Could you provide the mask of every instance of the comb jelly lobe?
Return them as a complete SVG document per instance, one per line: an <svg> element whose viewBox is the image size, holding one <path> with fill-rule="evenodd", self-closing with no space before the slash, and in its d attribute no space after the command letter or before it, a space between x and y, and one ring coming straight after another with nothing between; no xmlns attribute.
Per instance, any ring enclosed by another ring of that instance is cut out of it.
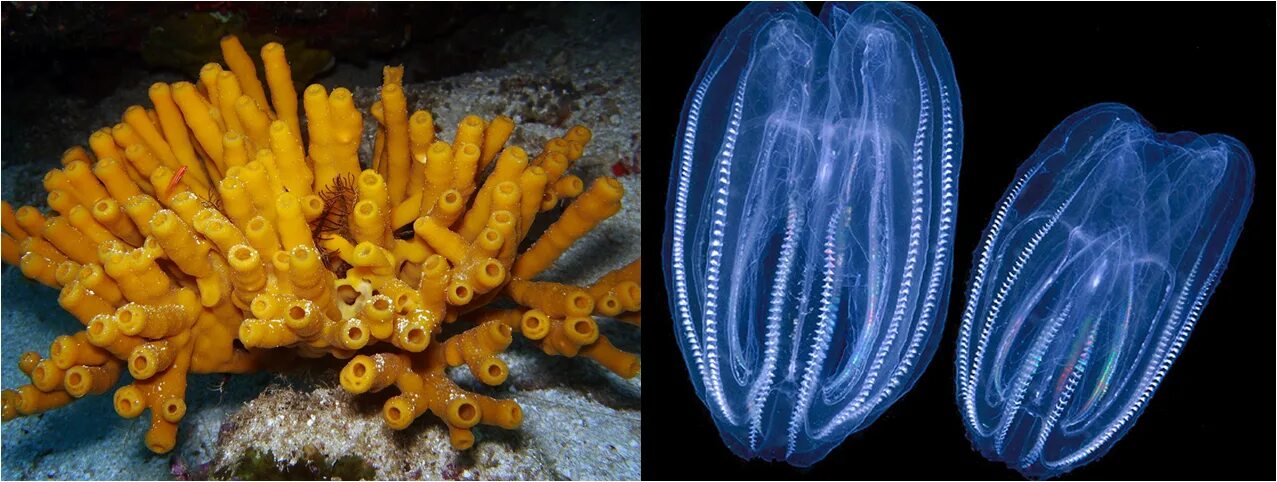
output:
<svg viewBox="0 0 1277 482"><path fill-rule="evenodd" d="M958 342L956 380L957 398L970 439L985 456L1034 478L1055 476L1098 459L1132 427L1184 345L1225 268L1252 199L1254 173L1250 154L1238 140L1219 134L1158 133L1136 112L1120 104L1100 104L1073 114L1053 130L1021 168L996 209L977 250Z"/></svg>
<svg viewBox="0 0 1277 482"><path fill-rule="evenodd" d="M850 434L869 425L910 388L930 360L942 328L947 300L962 132L960 99L949 56L932 22L915 7L902 3L826 4L818 18L800 3L753 3L724 28L687 95L673 163L664 246L666 280L678 338L695 390L708 408L728 447L740 457L783 461L803 467L816 463Z"/></svg>

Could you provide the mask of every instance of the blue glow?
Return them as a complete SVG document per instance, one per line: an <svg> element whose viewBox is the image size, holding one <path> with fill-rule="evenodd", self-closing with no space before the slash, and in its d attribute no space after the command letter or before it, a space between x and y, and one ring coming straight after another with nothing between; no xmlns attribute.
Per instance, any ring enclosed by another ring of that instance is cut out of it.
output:
<svg viewBox="0 0 1277 482"><path fill-rule="evenodd" d="M1103 103L1075 113L1057 127L1022 166L1000 202L977 250L957 350L957 398L970 439L984 455L1031 477L1053 477L1102 456L1133 425L1182 348L1222 274L1252 200L1254 175L1251 157L1241 142L1223 135L1159 134L1130 107Z"/></svg>
<svg viewBox="0 0 1277 482"><path fill-rule="evenodd" d="M694 385L730 449L743 458L759 457L805 467L819 461L848 435L869 425L910 388L932 357L943 325L950 281L953 231L962 138L961 107L950 58L932 22L915 7L901 3L827 4L817 19L800 3L754 3L725 26L686 97L672 171L664 246L666 278L678 338Z"/></svg>

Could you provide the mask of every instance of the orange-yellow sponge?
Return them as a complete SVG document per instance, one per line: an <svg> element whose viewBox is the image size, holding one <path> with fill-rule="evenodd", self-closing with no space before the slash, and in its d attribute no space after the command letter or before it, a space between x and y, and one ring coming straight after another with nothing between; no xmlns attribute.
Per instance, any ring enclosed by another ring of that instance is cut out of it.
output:
<svg viewBox="0 0 1277 482"><path fill-rule="evenodd" d="M32 383L0 392L4 421L53 409L82 397L112 392L115 411L127 419L150 413L144 445L160 454L174 448L187 403L186 376L195 373L242 373L274 368L281 359L331 357L348 360L339 377L342 386L355 395L395 388L381 412L389 426L401 430L428 411L446 422L453 447L466 450L476 442L472 427L480 423L516 430L525 415L517 403L463 390L449 378L447 368L464 366L484 385L501 385L511 369L501 357L518 331L548 355L583 356L626 378L639 373L639 358L614 347L598 330L602 317L638 320L640 295L637 260L584 288L535 279L576 240L620 209L625 191L614 178L598 178L587 184L568 171L590 142L590 130L580 125L547 142L537 155L507 144L516 126L510 117L463 117L452 140L437 137L434 116L423 110L409 114L401 67L385 68L380 100L369 109L378 126L372 159L359 159L364 117L348 89L310 85L298 99L282 44L270 43L261 49L264 80L238 38L226 37L220 42L227 65L205 64L196 82L156 83L148 91L152 107L130 106L116 124L89 135L87 147L71 147L42 180L50 209L0 204L2 261L19 266L24 275L57 290L58 302L85 328L52 341L47 359L32 351L21 355L18 367ZM565 198L573 200L537 240L526 240L533 224Z"/></svg>
<svg viewBox="0 0 1277 482"><path fill-rule="evenodd" d="M448 365L471 364L471 370L482 370L481 380L494 385L504 381L507 368L495 355L509 345L511 328L498 322L490 322L471 329L443 345L435 344L425 352L414 354L380 353L372 356L361 355L352 359L341 372L340 380L343 387L353 393L377 392L394 384L402 393L385 401L383 416L392 428L403 429L426 411L432 412L448 425L453 446L465 450L474 444L474 438L470 428L479 423L494 425L509 429L517 428L522 423L522 412L518 404L507 400L497 400L461 389L447 377L444 370Z"/></svg>

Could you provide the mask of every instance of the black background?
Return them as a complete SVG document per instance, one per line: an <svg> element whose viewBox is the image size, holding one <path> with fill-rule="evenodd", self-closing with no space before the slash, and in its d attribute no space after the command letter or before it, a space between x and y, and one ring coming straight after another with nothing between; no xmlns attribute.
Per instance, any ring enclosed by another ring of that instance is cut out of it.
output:
<svg viewBox="0 0 1277 482"><path fill-rule="evenodd" d="M740 460L724 447L703 403L694 395L670 322L660 255L670 158L679 115L690 83L721 28L743 7L738 4L644 4L644 116L648 157L645 252L648 299L644 346L645 402L643 475L645 479L1019 479L1018 474L972 450L954 400L954 344L973 252L994 207L1018 167L1049 132L1069 114L1099 102L1122 102L1138 111L1161 132L1225 133L1242 141L1252 153L1256 174L1255 199L1227 270L1185 348L1137 423L1104 457L1061 477L1065 479L1268 479L1272 478L1274 410L1273 232L1274 88L1274 4L994 4L926 3L918 6L934 21L952 57L961 94L965 132L951 300L941 345L919 382L870 427L854 434L814 467L804 471L782 464Z"/></svg>

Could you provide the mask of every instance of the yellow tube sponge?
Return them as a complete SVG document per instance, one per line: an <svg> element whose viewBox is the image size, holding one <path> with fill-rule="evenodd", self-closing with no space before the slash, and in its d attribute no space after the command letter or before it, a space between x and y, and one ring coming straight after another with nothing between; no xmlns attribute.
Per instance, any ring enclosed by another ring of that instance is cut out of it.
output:
<svg viewBox="0 0 1277 482"><path fill-rule="evenodd" d="M441 225L450 225L463 213L465 201L460 192L454 189L448 189L441 193L430 214L430 218Z"/></svg>
<svg viewBox="0 0 1277 482"><path fill-rule="evenodd" d="M15 391L16 396L11 395L5 398L12 398L12 401L6 400L4 404L13 406L13 416L27 416L40 413L63 406L70 402L74 399L64 391L56 391L48 392L42 391L32 385L24 385ZM10 409L5 407L6 416L9 416ZM6 389L6 393L12 392Z"/></svg>
<svg viewBox="0 0 1277 482"><path fill-rule="evenodd" d="M163 208L155 198L148 195L138 195L125 200L121 205L125 213L139 230L144 237L150 235L150 219L157 212Z"/></svg>
<svg viewBox="0 0 1277 482"><path fill-rule="evenodd" d="M350 393L358 394L370 392L377 392L394 384L407 368L408 362L405 357L386 353L381 353L370 356L360 355L352 358L341 372L340 383Z"/></svg>
<svg viewBox="0 0 1277 482"><path fill-rule="evenodd" d="M568 316L587 316L594 310L594 301L585 290L576 287L550 282L537 282L515 279L506 285L506 293L517 302L522 305L535 308L551 316L559 317Z"/></svg>
<svg viewBox="0 0 1277 482"><path fill-rule="evenodd" d="M242 95L234 102L234 112L246 134L256 148L266 148L270 146L270 138L269 134L270 118L269 114L263 110L264 103L256 101L248 95Z"/></svg>
<svg viewBox="0 0 1277 482"><path fill-rule="evenodd" d="M222 143L223 132L212 116L209 105L200 95L193 84L186 82L179 82L171 85L171 96L180 109L185 122L190 128L205 153L211 157L215 166L222 167L223 148Z"/></svg>
<svg viewBox="0 0 1277 482"><path fill-rule="evenodd" d="M223 157L224 155L223 164L228 169L245 165L248 161L248 154L249 146L246 145L247 139L237 130L227 130L222 137Z"/></svg>
<svg viewBox="0 0 1277 482"><path fill-rule="evenodd" d="M439 224L429 217L420 217L414 224L415 233L429 244L438 253L446 258L454 265L459 264L466 258L469 245L460 235Z"/></svg>
<svg viewBox="0 0 1277 482"><path fill-rule="evenodd" d="M578 145L583 147L588 144L592 138L592 132L588 127L581 125L577 125L572 128L564 135L564 139L570 142L574 142Z"/></svg>
<svg viewBox="0 0 1277 482"><path fill-rule="evenodd" d="M94 219L109 230L115 236L133 246L141 245L144 238L139 229L125 213L119 202L112 198L108 198L99 201L93 205L91 212Z"/></svg>
<svg viewBox="0 0 1277 482"><path fill-rule="evenodd" d="M518 403L463 390L449 376L449 368L464 365L484 386L504 384L512 370L500 357L518 331L547 355L583 356L625 378L639 373L638 358L611 345L590 315L610 315L637 324L641 294L637 262L608 274L586 289L534 279L576 240L618 209L624 192L614 179L599 179L583 194L581 178L567 172L593 136L579 125L548 141L534 159L521 146L507 145L516 126L510 117L464 116L450 140L436 132L438 120L428 110L409 111L402 66L384 68L380 96L369 111L377 122L367 170L361 170L363 114L349 89L309 85L299 100L282 44L262 47L264 80L238 38L228 36L220 41L226 66L207 63L192 82L154 83L147 92L152 106L129 106L117 124L90 133L86 147L68 148L41 181L49 209L0 203L0 246L5 262L18 265L22 274L57 290L58 304L86 328L52 340L47 359L32 351L19 356L18 368L32 384L0 392L4 420L37 413L113 389L113 407L122 418L151 415L144 444L156 454L173 450L186 409L186 377L196 373L248 373L319 358L348 359L339 377L343 389L356 394L389 390L381 414L388 426L402 430L428 411L446 423L453 448L464 450L476 444L477 423L517 430L524 416ZM525 239L541 212L581 193L534 243ZM126 369L132 382L115 388Z"/></svg>
<svg viewBox="0 0 1277 482"><path fill-rule="evenodd" d="M300 198L289 191L279 196L276 201L276 208L279 237L284 249L292 249L299 246L313 247L312 231L305 221L301 211Z"/></svg>
<svg viewBox="0 0 1277 482"><path fill-rule="evenodd" d="M446 360L451 367L466 364L477 379L488 385L498 385L504 382L508 374L508 366L494 355L505 350L511 342L512 327L497 321L489 321L448 339L444 346Z"/></svg>
<svg viewBox="0 0 1277 482"><path fill-rule="evenodd" d="M12 236L18 241L24 240L28 235L26 231L17 224L16 213L12 206L6 201L0 203L0 226L4 231Z"/></svg>
<svg viewBox="0 0 1277 482"><path fill-rule="evenodd" d="M415 353L424 351L430 346L431 334L438 325L438 317L432 313L422 310L416 310L408 316L399 317L394 330L394 334L391 340L395 346L404 350Z"/></svg>
<svg viewBox="0 0 1277 482"><path fill-rule="evenodd" d="M236 77L244 93L260 105L265 106L269 105L262 85L257 76L256 69L252 60L237 37L228 35L221 39L220 44L224 59Z"/></svg>
<svg viewBox="0 0 1277 482"><path fill-rule="evenodd" d="M169 85L161 82L152 85L149 92L150 97L156 109L164 136L172 150L178 166L187 168L191 176L205 185L209 185L209 179L204 172L196 156L188 134L187 127L177 104L174 99ZM164 187L156 185L159 190Z"/></svg>
<svg viewBox="0 0 1277 482"><path fill-rule="evenodd" d="M143 179L137 183L147 194L155 195L156 188L150 181L154 171L163 165L155 157L151 151L141 144L134 144L125 149L124 154L131 168L137 171L141 174ZM168 162L176 166L176 160ZM165 190L168 186L159 186ZM165 165L165 167L172 169L172 166Z"/></svg>
<svg viewBox="0 0 1277 482"><path fill-rule="evenodd" d="M109 194L98 199L95 203L109 199L126 199L135 195L144 194L137 183L128 175L120 161L114 158L105 158L93 165L93 173L102 183Z"/></svg>
<svg viewBox="0 0 1277 482"><path fill-rule="evenodd" d="M372 337L384 341L389 339L395 332L394 319L395 314L391 299L381 293L363 300L362 309L358 312L358 316L367 322L370 328Z"/></svg>
<svg viewBox="0 0 1277 482"><path fill-rule="evenodd" d="M134 348L129 357L128 364L130 374L136 379L143 380L149 378L166 369L173 363L177 356L179 347L176 342L169 340L159 340L141 344Z"/></svg>
<svg viewBox="0 0 1277 482"><path fill-rule="evenodd" d="M301 139L300 124L297 113L297 95L294 88L290 70L283 46L275 41L262 46L261 57L264 65L267 82L270 88L272 102L276 116L286 124L294 138Z"/></svg>
<svg viewBox="0 0 1277 482"><path fill-rule="evenodd" d="M452 187L460 193L464 199L468 199L474 190L478 158L480 154L479 148L475 144L463 143L453 149L453 178Z"/></svg>
<svg viewBox="0 0 1277 482"><path fill-rule="evenodd" d="M157 212L151 219L150 224L152 233L163 248L165 252L183 272L195 277L204 277L212 274L212 266L208 259L209 243L201 240L191 228L172 211L166 209Z"/></svg>
<svg viewBox="0 0 1277 482"><path fill-rule="evenodd" d="M311 194L314 177L311 169L307 164L301 142L299 137L295 135L287 123L283 121L276 121L271 123L269 132L270 142L269 146L274 155L275 162L278 167L280 181L291 194L300 197Z"/></svg>
<svg viewBox="0 0 1277 482"><path fill-rule="evenodd" d="M158 362L164 362L167 368L146 378L116 390L113 403L118 414L126 418L137 417L148 408L152 411L150 427L145 437L146 446L155 453L167 453L176 443L177 424L185 414L186 406L184 399L187 373L189 369L192 347L188 340L174 339L165 343L156 354ZM133 362L140 359L150 364L153 360L143 355L138 358L131 358L129 364L130 371L134 371ZM136 355L146 345L141 345L133 351ZM154 342L153 348L161 342ZM150 353L143 349L142 353ZM145 369L149 371L149 364Z"/></svg>
<svg viewBox="0 0 1277 482"><path fill-rule="evenodd" d="M385 212L381 211L376 202L369 200L361 200L354 206L352 229L356 241L380 244L385 240L387 221Z"/></svg>
<svg viewBox="0 0 1277 482"><path fill-rule="evenodd" d="M170 165L176 165L176 159L169 144L155 124L151 122L146 111L142 106L134 105L127 108L121 120L132 129L133 133L143 140L145 146L140 146Z"/></svg>
<svg viewBox="0 0 1277 482"><path fill-rule="evenodd" d="M289 330L283 319L263 319L247 318L240 324L238 336L241 342L248 348L275 348L290 345L297 343L300 339L293 331Z"/></svg>
<svg viewBox="0 0 1277 482"><path fill-rule="evenodd" d="M125 153L118 151L111 152L110 155L98 157L98 159L119 159L124 160L130 147L137 146L146 150L146 141L142 140L129 124L120 123L111 128L111 137L115 137L115 142ZM138 168L128 164L124 164L124 173L135 183L146 184L146 177L139 173ZM69 162L63 166L70 165Z"/></svg>
<svg viewBox="0 0 1277 482"><path fill-rule="evenodd" d="M410 172L410 143L406 100L400 83L393 82L394 77L390 72L395 69L386 66L386 80L381 90L381 96L385 119L386 131L385 150L387 157L386 177L388 181L388 190L390 202L396 205L404 199ZM399 76L402 77L402 68L399 68Z"/></svg>
<svg viewBox="0 0 1277 482"><path fill-rule="evenodd" d="M522 412L514 402L481 401L484 397L464 391L447 378L443 368L446 364L438 347L417 356L396 380L396 385L401 391L400 395L390 398L383 407L383 416L391 427L397 429L405 428L416 418L428 410L441 418L449 426L451 443L456 449L465 449L473 446L474 438L470 428L479 423L483 422L511 428L517 427L522 419ZM485 406L494 413L484 417Z"/></svg>
<svg viewBox="0 0 1277 482"><path fill-rule="evenodd" d="M60 189L56 189L49 192L47 199L48 205L58 214L65 216L69 213L71 208L79 205L78 201L71 196L67 191Z"/></svg>
<svg viewBox="0 0 1277 482"><path fill-rule="evenodd" d="M70 260L68 260L58 264L54 267L54 278L58 285L62 286L66 286L76 279L76 274L82 265Z"/></svg>
<svg viewBox="0 0 1277 482"><path fill-rule="evenodd" d="M270 151L263 150L264 156L260 156L249 162L241 169L235 172L248 194L255 211L267 219L272 220L276 218L275 205L275 200L282 192L282 184L277 188L275 180L273 180L267 166L262 161L273 161L273 156L268 155Z"/></svg>
<svg viewBox="0 0 1277 482"><path fill-rule="evenodd" d="M520 406L516 402L509 400L498 400L484 396L477 396L476 399L478 403L482 414L481 423L489 425L493 425L508 429L514 429L521 425L522 419L522 411Z"/></svg>
<svg viewBox="0 0 1277 482"><path fill-rule="evenodd" d="M562 198L572 198L580 195L584 188L583 181L578 177L574 175L567 175L558 179L554 184L553 188L557 195Z"/></svg>
<svg viewBox="0 0 1277 482"><path fill-rule="evenodd" d="M171 303L161 304L149 304L129 303L116 310L116 326L123 334L151 339L169 338L190 329L201 309L196 293L189 289L183 289L175 292Z"/></svg>
<svg viewBox="0 0 1277 482"><path fill-rule="evenodd" d="M105 127L90 135L89 142L90 148L93 152L95 157L99 159L104 158L120 158L119 147L116 145L111 128Z"/></svg>
<svg viewBox="0 0 1277 482"><path fill-rule="evenodd" d="M362 114L354 105L353 96L347 88L337 88L332 90L329 98L330 112L332 123L333 156L338 175L356 176L360 170L360 165L358 154L363 128Z"/></svg>
<svg viewBox="0 0 1277 482"><path fill-rule="evenodd" d="M232 272L232 281L236 305L243 309L249 305L255 297L265 289L267 281L266 271L258 250L243 244L238 244L230 248L227 252L228 263Z"/></svg>
<svg viewBox="0 0 1277 482"><path fill-rule="evenodd" d="M34 254L46 258L52 263L60 263L68 259L66 256L53 245L45 240L41 237L31 236L19 243L19 251L25 254Z"/></svg>
<svg viewBox="0 0 1277 482"><path fill-rule="evenodd" d="M520 190L523 196L520 202L518 235L516 240L521 241L526 235L533 223L535 217L540 208L540 203L545 192L547 181L547 175L544 169L538 166L532 166L525 170L520 176L519 180Z"/></svg>
<svg viewBox="0 0 1277 482"><path fill-rule="evenodd" d="M216 105L221 113L228 132L245 132L238 115L235 110L235 101L243 94L237 78L233 72L222 70L219 65L216 77L217 95L210 97L210 102Z"/></svg>
<svg viewBox="0 0 1277 482"><path fill-rule="evenodd" d="M456 136L453 141L453 147L454 151L460 151L465 144L477 146L484 146L484 135L485 123L481 117L474 115L469 115L464 117L458 125Z"/></svg>
<svg viewBox="0 0 1277 482"><path fill-rule="evenodd" d="M105 188L95 176L87 163L76 161L67 165L63 170L73 190L84 205L91 205L96 201L110 196Z"/></svg>
<svg viewBox="0 0 1277 482"><path fill-rule="evenodd" d="M66 217L69 223L76 229L86 236L95 245L102 242L116 240L120 240L113 233L100 223L90 214L90 210L81 205L77 205L70 210Z"/></svg>
<svg viewBox="0 0 1277 482"><path fill-rule="evenodd" d="M552 325L552 321L545 313L535 309L531 309L523 313L519 320L519 325L521 333L530 340L542 340L548 335Z"/></svg>
<svg viewBox="0 0 1277 482"><path fill-rule="evenodd" d="M640 370L640 364L637 356L620 350L610 343L607 337L600 335L597 341L580 349L579 355L592 359L623 378L633 378Z"/></svg>
<svg viewBox="0 0 1277 482"><path fill-rule="evenodd" d="M338 172L334 157L334 130L329 97L325 88L318 84L312 84L306 88L303 94L303 103L308 125L309 155L313 162L316 174L314 187L315 191L321 191L332 183Z"/></svg>
<svg viewBox="0 0 1277 482"><path fill-rule="evenodd" d="M64 376L64 385L67 393L73 397L80 398L90 394L94 395L104 393L111 388L118 381L121 370L119 361L110 360L104 364L100 366L79 365L68 369Z"/></svg>
<svg viewBox="0 0 1277 482"><path fill-rule="evenodd" d="M387 164L384 160L385 158L385 122L384 109L382 101L378 100L370 107L370 112L378 124L376 131L374 142L373 159L372 158L373 169L384 176L386 174Z"/></svg>
<svg viewBox="0 0 1277 482"><path fill-rule="evenodd" d="M306 245L299 245L292 248L289 253L289 282L292 288L291 293L298 297L314 301L331 316L336 316L330 309L333 303L332 296L333 275L324 265L318 253L313 247Z"/></svg>
<svg viewBox="0 0 1277 482"><path fill-rule="evenodd" d="M422 264L422 276L419 284L418 291L422 309L432 313L441 319L447 310L445 290L450 281L450 272L451 267L446 259L442 255L435 254L428 257Z"/></svg>
<svg viewBox="0 0 1277 482"><path fill-rule="evenodd" d="M65 370L56 366L52 360L45 359L36 363L29 375L33 385L40 390L45 392L49 392L57 390L62 390L65 372Z"/></svg>
<svg viewBox="0 0 1277 482"><path fill-rule="evenodd" d="M81 202L79 199L74 197L73 190L63 171L59 169L51 169L42 179L42 186L51 196L55 193L61 193L70 198L69 202L73 205ZM59 213L63 210L51 205L50 207L54 207Z"/></svg>
<svg viewBox="0 0 1277 482"><path fill-rule="evenodd" d="M94 248L95 244L82 233L71 225L67 218L58 215L47 220L41 236L69 258L81 264L97 261L97 255Z"/></svg>
<svg viewBox="0 0 1277 482"><path fill-rule="evenodd" d="M317 339L324 334L324 330L332 324L331 320L320 311L318 305L308 299L292 299L282 309L282 318L286 327L302 340L311 341Z"/></svg>
<svg viewBox="0 0 1277 482"><path fill-rule="evenodd" d="M545 338L541 342L541 348L548 354L552 355L575 356L582 347L596 342L599 337L597 323L591 317L571 317L564 319L552 318L549 331Z"/></svg>
<svg viewBox="0 0 1277 482"><path fill-rule="evenodd" d="M325 204L322 197L315 194L311 194L301 198L300 206L303 216L308 223L316 222L317 219L324 214Z"/></svg>
<svg viewBox="0 0 1277 482"><path fill-rule="evenodd" d="M640 364L637 356L618 349L604 336L598 333L597 323L590 317L552 318L540 310L530 309L520 314L518 310L483 311L477 316L481 320L496 320L522 333L524 337L536 343L546 354L573 357L580 355L594 360L606 368L624 378L631 378L639 372Z"/></svg>
<svg viewBox="0 0 1277 482"><path fill-rule="evenodd" d="M441 194L452 187L452 181L454 173L452 148L446 143L441 141L434 141L426 152L426 164L424 168L424 177L426 185L422 193L420 215L425 215L429 214Z"/></svg>
<svg viewBox="0 0 1277 482"><path fill-rule="evenodd" d="M581 196L565 209L559 220L552 224L533 246L516 260L512 274L517 278L529 279L550 266L570 245L603 220L619 211L624 189L616 179L604 177L596 180L587 192Z"/></svg>
<svg viewBox="0 0 1277 482"><path fill-rule="evenodd" d="M62 155L60 161L62 166L64 166L70 162L77 160L92 164L94 162L94 158L81 146L74 146L65 150Z"/></svg>
<svg viewBox="0 0 1277 482"><path fill-rule="evenodd" d="M19 248L19 242L7 234L0 234L0 253L4 262L12 265L16 265L20 263L20 259L22 255Z"/></svg>
<svg viewBox="0 0 1277 482"><path fill-rule="evenodd" d="M473 240L486 225L490 214L493 209L493 204L497 202L494 198L501 197L506 204L513 202L516 208L513 212L518 212L517 203L521 201L521 194L517 185L513 182L508 181L491 188L486 185L479 192L471 208L465 214L457 231L466 241Z"/></svg>
<svg viewBox="0 0 1277 482"><path fill-rule="evenodd" d="M596 313L608 316L615 316L625 311L638 311L641 307L641 257L630 264L608 273L601 277L592 285L588 289L590 296L594 298Z"/></svg>
<svg viewBox="0 0 1277 482"><path fill-rule="evenodd" d="M101 265L94 263L89 263L81 266L78 274L78 278L81 283L104 300L113 305L119 305L124 302L123 295L117 282L112 278L106 275L105 271Z"/></svg>
<svg viewBox="0 0 1277 482"><path fill-rule="evenodd" d="M261 253L263 257L268 259L281 249L281 245L278 232L269 220L261 216L255 216L249 220L246 226L245 235L252 247Z"/></svg>
<svg viewBox="0 0 1277 482"><path fill-rule="evenodd" d="M419 205L421 190L425 183L424 179L426 163L428 159L427 153L435 138L433 118L429 112L422 110L417 110L408 119L411 160L411 167L405 194L405 202L415 197Z"/></svg>
<svg viewBox="0 0 1277 482"><path fill-rule="evenodd" d="M59 370L68 370L77 365L84 365L99 366L115 360L110 357L109 352L91 344L85 331L81 331L72 336L65 335L57 337L51 345L50 350L50 359Z"/></svg>
<svg viewBox="0 0 1277 482"><path fill-rule="evenodd" d="M504 145L513 131L514 127L514 123L512 119L506 116L497 116L487 125L483 135L482 146L479 169L482 172L501 150Z"/></svg>
<svg viewBox="0 0 1277 482"><path fill-rule="evenodd" d="M206 208L201 210L197 216L202 215L203 220L196 224L196 230L212 242L221 253L229 253L230 248L236 245L247 243L247 239L242 231L227 219L218 211Z"/></svg>
<svg viewBox="0 0 1277 482"><path fill-rule="evenodd" d="M42 239L43 224L47 221L37 208L29 206L22 206L17 209L15 213L15 218L16 222L27 235ZM20 242L26 239L15 239Z"/></svg>

